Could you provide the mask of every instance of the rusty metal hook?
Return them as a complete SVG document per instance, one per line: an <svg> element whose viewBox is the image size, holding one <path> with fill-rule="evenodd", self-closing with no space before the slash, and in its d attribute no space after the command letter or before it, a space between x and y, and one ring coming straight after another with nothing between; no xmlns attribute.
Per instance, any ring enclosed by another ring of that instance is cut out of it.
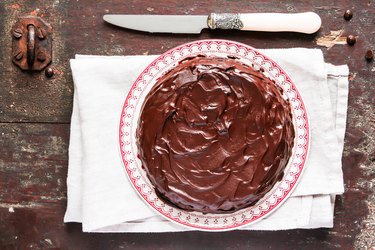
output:
<svg viewBox="0 0 375 250"><path fill-rule="evenodd" d="M33 66L35 58L35 26L31 24L27 26L28 31L27 40L27 63L30 68Z"/></svg>
<svg viewBox="0 0 375 250"><path fill-rule="evenodd" d="M12 29L12 61L23 70L28 70L39 71L45 68L52 60L52 27L42 19L40 17L32 16L27 16L23 17L20 17L14 25Z"/></svg>

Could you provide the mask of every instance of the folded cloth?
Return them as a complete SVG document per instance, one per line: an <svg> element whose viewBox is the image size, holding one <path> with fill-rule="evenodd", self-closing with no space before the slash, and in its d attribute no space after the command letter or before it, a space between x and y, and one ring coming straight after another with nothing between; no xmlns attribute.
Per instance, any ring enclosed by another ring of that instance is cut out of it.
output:
<svg viewBox="0 0 375 250"><path fill-rule="evenodd" d="M158 56L131 56L117 57L77 55L75 59L70 60L74 83L74 95L69 152L69 165L67 182L68 192L68 201L64 222L82 222L83 232L167 232L192 230L171 222L160 216L145 204L134 190L124 171L119 151L118 136L120 115L125 98L133 82L148 64ZM291 76L305 103L311 127L311 147L303 176L290 197L271 215L255 223L245 227L240 230L281 230L299 228L333 227L333 211L335 196L344 192L341 162L346 120L348 91L348 69L347 65L335 66L325 63L321 51L316 49L293 48L287 49L261 50L275 60Z"/></svg>

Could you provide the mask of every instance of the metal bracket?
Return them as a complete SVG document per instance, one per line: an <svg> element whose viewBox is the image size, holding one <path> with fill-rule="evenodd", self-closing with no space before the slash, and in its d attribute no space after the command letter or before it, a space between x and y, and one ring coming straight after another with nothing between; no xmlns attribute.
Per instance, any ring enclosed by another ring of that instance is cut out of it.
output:
<svg viewBox="0 0 375 250"><path fill-rule="evenodd" d="M40 71L46 67L52 60L52 27L42 19L40 17L32 16L27 16L25 17L21 17L15 24L12 29L12 35L13 39L12 46L12 61L23 70L27 70Z"/></svg>

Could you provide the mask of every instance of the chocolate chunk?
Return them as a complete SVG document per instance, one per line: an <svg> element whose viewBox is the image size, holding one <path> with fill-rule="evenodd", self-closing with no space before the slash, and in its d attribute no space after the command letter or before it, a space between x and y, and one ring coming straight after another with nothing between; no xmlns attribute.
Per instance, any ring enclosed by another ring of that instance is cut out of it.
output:
<svg viewBox="0 0 375 250"><path fill-rule="evenodd" d="M54 69L50 67L48 67L45 71L45 73L46 77L51 78L54 74Z"/></svg>
<svg viewBox="0 0 375 250"><path fill-rule="evenodd" d="M349 35L347 38L347 43L349 46L353 46L356 42L356 37L352 35Z"/></svg>
<svg viewBox="0 0 375 250"><path fill-rule="evenodd" d="M353 12L350 10L346 10L344 14L344 19L347 21L351 20L353 16Z"/></svg>
<svg viewBox="0 0 375 250"><path fill-rule="evenodd" d="M261 72L234 59L210 57L198 57L185 60L157 81L146 97L142 107L136 135L137 144L142 163L151 182L160 198L182 209L207 213L222 213L235 211L254 204L266 194L282 178L285 168L292 153L295 135L290 104L282 96L282 89L271 81Z"/></svg>
<svg viewBox="0 0 375 250"><path fill-rule="evenodd" d="M365 58L368 62L371 62L373 59L373 50L370 49L366 51Z"/></svg>

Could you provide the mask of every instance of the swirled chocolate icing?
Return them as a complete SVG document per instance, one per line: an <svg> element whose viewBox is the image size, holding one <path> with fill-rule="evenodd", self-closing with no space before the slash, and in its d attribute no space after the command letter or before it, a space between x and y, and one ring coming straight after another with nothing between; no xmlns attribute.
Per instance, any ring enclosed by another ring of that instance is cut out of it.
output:
<svg viewBox="0 0 375 250"><path fill-rule="evenodd" d="M185 60L158 80L147 96L143 104L136 136L140 158L150 180L160 198L182 209L211 213L231 212L252 205L265 195L283 176L283 172L290 156L294 141L294 130L289 102L282 97L282 90L262 73L233 59L206 57L193 57Z"/></svg>

